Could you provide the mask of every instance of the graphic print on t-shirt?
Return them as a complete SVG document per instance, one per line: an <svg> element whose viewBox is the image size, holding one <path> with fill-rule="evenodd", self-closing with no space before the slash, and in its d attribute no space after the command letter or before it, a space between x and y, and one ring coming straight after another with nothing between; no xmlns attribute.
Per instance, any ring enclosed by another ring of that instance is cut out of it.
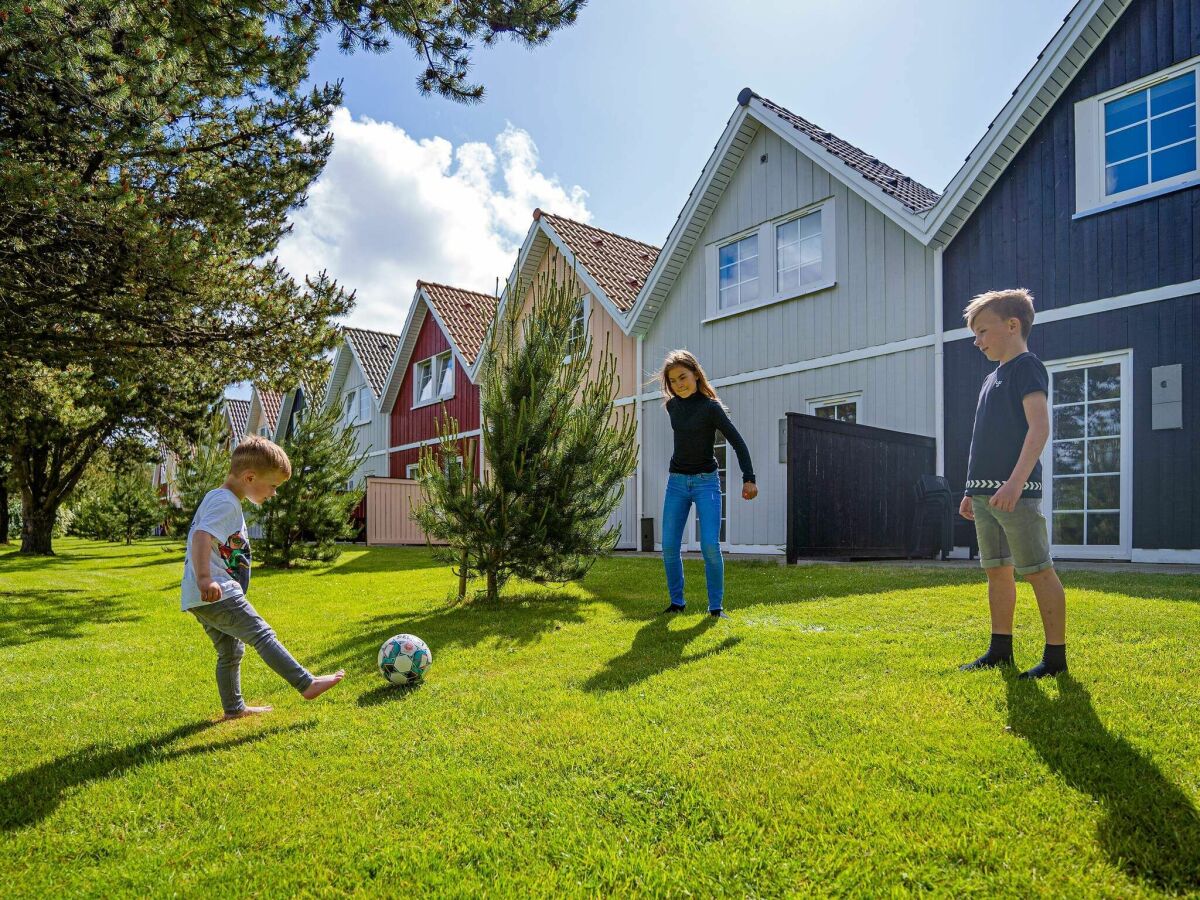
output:
<svg viewBox="0 0 1200 900"><path fill-rule="evenodd" d="M248 589L248 585L251 562L250 547L240 532L231 533L226 541L217 545L217 549L225 568L229 575L239 582L244 591Z"/></svg>

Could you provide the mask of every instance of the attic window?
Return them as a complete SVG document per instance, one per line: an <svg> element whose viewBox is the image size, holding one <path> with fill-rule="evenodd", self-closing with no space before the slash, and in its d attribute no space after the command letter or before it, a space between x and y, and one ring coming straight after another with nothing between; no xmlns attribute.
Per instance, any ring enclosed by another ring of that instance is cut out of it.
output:
<svg viewBox="0 0 1200 900"><path fill-rule="evenodd" d="M1200 183L1200 158L1197 151L1197 84L1200 57L1075 104L1077 216Z"/></svg>

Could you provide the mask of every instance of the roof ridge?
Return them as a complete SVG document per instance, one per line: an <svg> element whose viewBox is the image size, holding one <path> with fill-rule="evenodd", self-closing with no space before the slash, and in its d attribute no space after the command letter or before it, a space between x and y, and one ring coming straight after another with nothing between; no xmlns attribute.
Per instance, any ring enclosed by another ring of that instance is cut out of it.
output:
<svg viewBox="0 0 1200 900"><path fill-rule="evenodd" d="M495 295L443 283L435 282L422 279L418 279L416 284L420 287L438 287L454 291L461 293L465 293L494 300L498 299Z"/></svg>
<svg viewBox="0 0 1200 900"><path fill-rule="evenodd" d="M371 329L354 326L343 325L341 329L345 332L351 332L351 331L377 335L398 339L400 335L396 333L382 331L375 329Z"/></svg>
<svg viewBox="0 0 1200 900"><path fill-rule="evenodd" d="M587 223L556 214L547 212L538 208L533 211L535 220L543 216L568 222L578 226L586 228L616 237L628 242L635 243L653 250L657 253L661 250L661 247L651 244Z"/></svg>
<svg viewBox="0 0 1200 900"><path fill-rule="evenodd" d="M923 211L935 204L942 194L896 168L868 151L837 134L821 126L775 101L746 89L739 97L739 103L746 92L757 98L773 112L780 113L797 120L805 126L820 134L824 139L838 142L861 156L871 165L880 167L895 175L880 176L890 181L894 178L893 186L898 186L898 180L903 179L932 196L933 200L917 211ZM870 181L870 176L860 170L856 170ZM846 159L841 160L855 169ZM745 101L749 103L749 95Z"/></svg>

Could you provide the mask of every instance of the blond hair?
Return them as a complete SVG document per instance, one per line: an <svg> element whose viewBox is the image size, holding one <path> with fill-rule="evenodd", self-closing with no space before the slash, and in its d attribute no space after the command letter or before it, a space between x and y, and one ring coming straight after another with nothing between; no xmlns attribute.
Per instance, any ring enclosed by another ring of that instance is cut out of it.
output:
<svg viewBox="0 0 1200 900"><path fill-rule="evenodd" d="M230 469L232 475L240 475L248 470L260 475L265 475L278 472L290 479L292 472L291 463L285 451L275 443L263 437L251 435L247 437L233 450Z"/></svg>
<svg viewBox="0 0 1200 900"><path fill-rule="evenodd" d="M969 328L973 328L973 321L981 311L990 310L1003 321L1013 318L1019 319L1023 338L1027 339L1033 326L1035 314L1033 294L1028 290L1023 288L988 291L975 296L965 308L963 314Z"/></svg>
<svg viewBox="0 0 1200 900"><path fill-rule="evenodd" d="M691 371L696 380L698 392L714 400L721 402L715 390L710 384L702 367L696 357L689 351L680 349L668 352L660 371L659 378L661 389L664 396L664 403L675 395L670 385L669 372L672 368L681 366Z"/></svg>

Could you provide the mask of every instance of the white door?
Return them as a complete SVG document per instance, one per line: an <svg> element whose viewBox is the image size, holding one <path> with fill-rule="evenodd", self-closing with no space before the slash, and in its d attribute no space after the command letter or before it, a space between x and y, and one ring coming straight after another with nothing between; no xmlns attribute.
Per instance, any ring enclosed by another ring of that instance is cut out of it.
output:
<svg viewBox="0 0 1200 900"><path fill-rule="evenodd" d="M718 432L714 445L714 454L717 461L721 487L721 519L719 540L723 548L727 548L730 542L729 537L727 482L727 460L728 446L724 438ZM685 526L685 549L692 551L700 551L700 527L694 503L689 514L689 525Z"/></svg>
<svg viewBox="0 0 1200 900"><path fill-rule="evenodd" d="M1047 363L1050 379L1051 438L1043 455L1044 493L1052 555L1067 558L1127 559L1131 557L1132 482L1131 350L1113 354Z"/></svg>
<svg viewBox="0 0 1200 900"><path fill-rule="evenodd" d="M639 526L636 520L636 475L631 475L626 481L623 495L620 503L610 516L608 522L609 527L616 527L620 529L620 535L615 549L638 550L640 539L638 530Z"/></svg>

